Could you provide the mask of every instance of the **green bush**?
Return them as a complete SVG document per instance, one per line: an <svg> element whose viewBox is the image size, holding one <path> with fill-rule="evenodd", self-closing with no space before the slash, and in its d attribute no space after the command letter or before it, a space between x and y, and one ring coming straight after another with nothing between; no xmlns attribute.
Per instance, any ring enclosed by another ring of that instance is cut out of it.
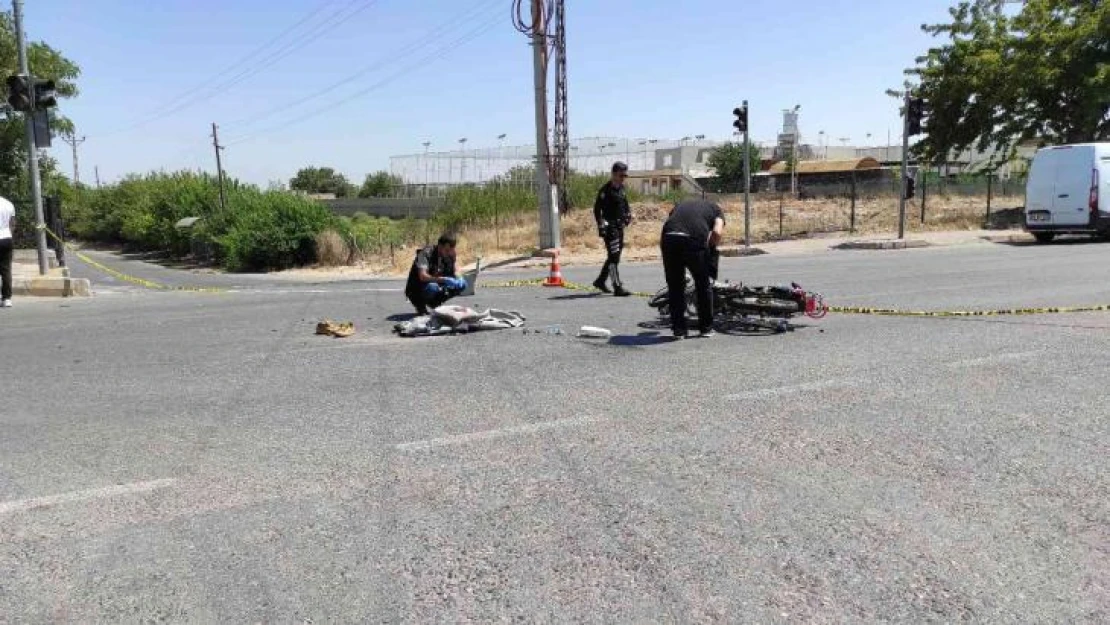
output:
<svg viewBox="0 0 1110 625"><path fill-rule="evenodd" d="M172 174L154 173L143 176L129 176L118 183L99 189L89 189L84 192L78 207L70 212L69 229L74 235L84 239L121 243L132 249L149 250L163 250L178 254L188 253L189 245L188 233L179 231L175 225L180 219L193 216L207 218L218 209L219 192L216 180L212 176L190 172L178 172ZM233 192L239 186L233 185Z"/></svg>
<svg viewBox="0 0 1110 625"><path fill-rule="evenodd" d="M264 192L253 186L230 180L227 185L227 211L220 208L218 181L210 175L193 172L160 173L130 176L115 184L83 191L81 202L69 214L69 231L77 238L122 244L129 249L166 251L178 256L188 254L195 239L211 247L225 268L234 271L276 269L315 262L315 237L331 226L342 232L349 225L340 222L323 205L303 197L278 191ZM176 223L185 217L201 217L199 224L190 230L178 230Z"/></svg>
<svg viewBox="0 0 1110 625"><path fill-rule="evenodd" d="M342 231L343 226L322 204L299 196L281 192L261 192L256 189L240 189L228 197L228 214L220 219L213 220L215 224L223 224L222 233L214 237L223 266L231 271L257 271L269 269L281 269L313 263L316 259L315 237L330 226Z"/></svg>

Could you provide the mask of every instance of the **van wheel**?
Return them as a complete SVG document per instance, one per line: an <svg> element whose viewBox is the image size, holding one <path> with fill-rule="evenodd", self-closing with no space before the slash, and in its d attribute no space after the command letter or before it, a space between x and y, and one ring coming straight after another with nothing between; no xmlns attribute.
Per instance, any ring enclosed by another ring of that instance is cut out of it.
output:
<svg viewBox="0 0 1110 625"><path fill-rule="evenodd" d="M1049 243L1053 241L1055 237L1055 233L1047 232L1038 232L1033 234L1035 240L1039 243L1045 244Z"/></svg>

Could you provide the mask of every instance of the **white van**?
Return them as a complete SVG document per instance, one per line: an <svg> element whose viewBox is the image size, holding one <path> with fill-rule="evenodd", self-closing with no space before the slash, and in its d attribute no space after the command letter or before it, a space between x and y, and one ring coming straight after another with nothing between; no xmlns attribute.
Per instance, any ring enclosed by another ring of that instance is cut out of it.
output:
<svg viewBox="0 0 1110 625"><path fill-rule="evenodd" d="M1110 236L1110 143L1089 143L1048 147L1038 150L1033 159L1026 187L1025 208L1025 228L1041 243L1048 243L1058 234L1078 233Z"/></svg>

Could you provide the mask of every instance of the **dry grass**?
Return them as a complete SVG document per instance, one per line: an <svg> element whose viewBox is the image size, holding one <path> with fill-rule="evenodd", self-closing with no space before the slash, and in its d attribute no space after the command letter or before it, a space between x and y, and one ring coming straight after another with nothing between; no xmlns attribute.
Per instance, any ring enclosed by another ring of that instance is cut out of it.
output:
<svg viewBox="0 0 1110 625"><path fill-rule="evenodd" d="M320 265L330 267L346 265L350 263L352 259L351 250L342 236L335 231L330 229L322 232L316 237L317 260Z"/></svg>
<svg viewBox="0 0 1110 625"><path fill-rule="evenodd" d="M827 233L848 233L851 220L851 201L847 198L796 200L753 196L751 224L753 243L799 238ZM531 212L503 218L498 226L472 227L460 232L459 259L460 267L470 264L478 257L489 259L531 254L536 248L538 217ZM982 228L987 197L949 197L932 195L928 198L925 224L920 222L920 197L907 202L907 232L962 230ZM658 248L661 226L673 205L655 202L634 204L633 209L634 222L625 233L628 256L653 252ZM578 210L562 219L563 252L565 256L602 256L604 249L590 210ZM856 200L855 235L891 234L897 230L898 200L895 196ZM385 274L402 274L408 271L413 258L414 248L398 248L391 254L363 255L350 260L362 270ZM730 200L721 204L726 216L728 237L734 238L743 232L743 200ZM994 197L993 206L997 209L1021 205L1021 196Z"/></svg>

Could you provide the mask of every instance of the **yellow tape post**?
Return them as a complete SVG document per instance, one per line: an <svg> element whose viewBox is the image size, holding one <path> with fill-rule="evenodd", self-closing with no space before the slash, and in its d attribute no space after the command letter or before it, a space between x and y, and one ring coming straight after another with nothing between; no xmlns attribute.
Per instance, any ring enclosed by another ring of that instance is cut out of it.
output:
<svg viewBox="0 0 1110 625"><path fill-rule="evenodd" d="M226 289L210 287L174 286L165 285L158 282L129 275L102 264L63 241L58 235L45 226L40 226L46 233L67 251L71 253L83 262L100 271L115 278L153 290L176 291L207 293L225 293Z"/></svg>

